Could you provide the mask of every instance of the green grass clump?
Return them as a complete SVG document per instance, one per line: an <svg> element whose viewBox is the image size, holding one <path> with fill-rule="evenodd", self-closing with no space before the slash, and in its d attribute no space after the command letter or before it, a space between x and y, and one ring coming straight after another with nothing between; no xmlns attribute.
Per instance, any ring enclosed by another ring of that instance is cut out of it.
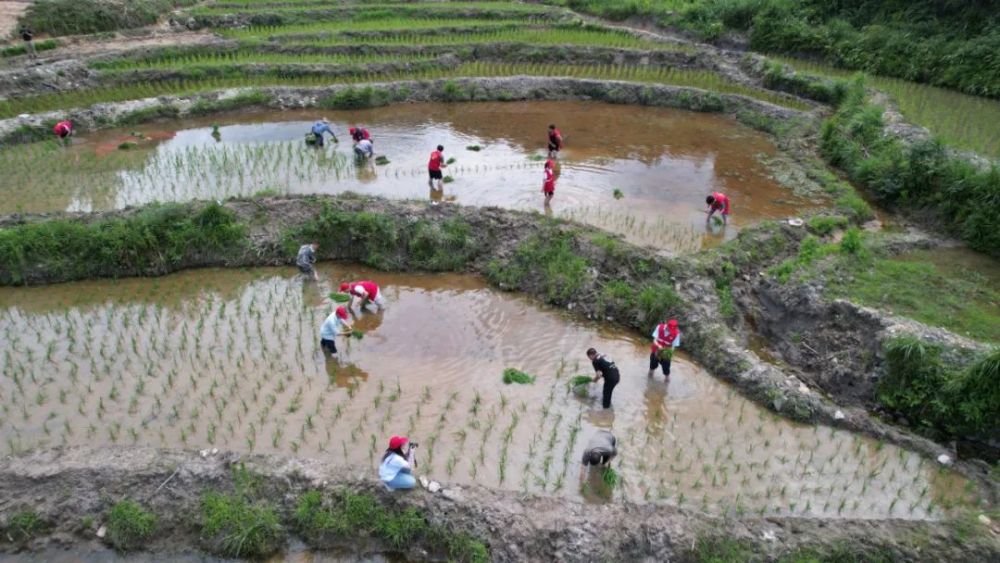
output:
<svg viewBox="0 0 1000 563"><path fill-rule="evenodd" d="M155 515L145 510L136 502L129 500L122 500L114 505L108 515L107 526L107 537L114 547L121 551L130 551L142 546L152 534L155 528L157 519Z"/></svg>
<svg viewBox="0 0 1000 563"><path fill-rule="evenodd" d="M351 332L351 337L359 340L364 338L364 334L362 331L357 329L353 329Z"/></svg>
<svg viewBox="0 0 1000 563"><path fill-rule="evenodd" d="M215 100L205 99L201 99L194 103L189 110L192 115L205 115L225 111L229 111L252 106L266 106L273 100L273 96L265 92L254 90L253 91L241 93L235 96Z"/></svg>
<svg viewBox="0 0 1000 563"><path fill-rule="evenodd" d="M589 376L585 375L578 375L570 379L569 384L571 387L575 387L579 385L588 385L593 382L593 378Z"/></svg>
<svg viewBox="0 0 1000 563"><path fill-rule="evenodd" d="M225 249L230 252L246 244L246 229L233 212L213 202L200 208L195 205L181 204L153 205L127 217L94 221L90 223L72 220L56 220L23 225L0 230L0 285L18 285L30 281L33 276L42 276L49 281L104 277L163 274L201 256Z"/></svg>
<svg viewBox="0 0 1000 563"><path fill-rule="evenodd" d="M846 218L839 216L834 216L818 215L809 219L807 224L810 231L819 236L827 236L840 229L847 228L848 222Z"/></svg>
<svg viewBox="0 0 1000 563"><path fill-rule="evenodd" d="M940 345L928 343L913 337L905 336L888 341L885 346L886 375L878 381L877 398L886 406L903 414L915 425L951 434L994 435L1000 430L1000 350L995 350L961 366L952 360L946 361L944 351Z"/></svg>
<svg viewBox="0 0 1000 563"><path fill-rule="evenodd" d="M506 263L491 262L487 270L487 276L492 282L510 290L522 288L527 284L535 284L548 302L561 303L570 299L583 284L589 262L576 251L577 240L573 233L563 232L556 227L551 227L524 240L518 247L513 258Z"/></svg>
<svg viewBox="0 0 1000 563"><path fill-rule="evenodd" d="M443 183L451 183L455 181L453 177L450 175L445 175L442 179Z"/></svg>
<svg viewBox="0 0 1000 563"><path fill-rule="evenodd" d="M390 93L382 89L367 86L362 88L349 87L341 90L317 102L319 106L325 108L346 110L347 109L361 109L379 107L388 104L392 99Z"/></svg>
<svg viewBox="0 0 1000 563"><path fill-rule="evenodd" d="M482 150L482 148L480 145L476 144L477 145L470 145L466 146L466 150L477 152Z"/></svg>
<svg viewBox="0 0 1000 563"><path fill-rule="evenodd" d="M625 196L621 189L617 188L616 187L613 191L613 196L615 200L621 199Z"/></svg>
<svg viewBox="0 0 1000 563"><path fill-rule="evenodd" d="M3 48L0 52L0 56L5 57L10 57L24 55L28 52L26 45L21 44ZM39 52L56 49L59 45L59 41L52 39L46 39L48 40L36 41L35 40L34 45L36 52Z"/></svg>
<svg viewBox="0 0 1000 563"><path fill-rule="evenodd" d="M201 524L202 536L214 549L224 556L240 558L260 558L274 553L284 544L285 538L277 513L273 507L263 503L257 504L252 502L242 493L228 494L210 492L203 496L201 504Z"/></svg>
<svg viewBox="0 0 1000 563"><path fill-rule="evenodd" d="M340 303L345 303L351 301L351 296L345 293L333 292L328 295L334 301Z"/></svg>
<svg viewBox="0 0 1000 563"><path fill-rule="evenodd" d="M293 514L294 525L310 545L325 546L330 538L356 541L359 535L375 538L383 541L393 550L398 552L421 546L432 552L445 555L451 560L474 563L486 563L489 559L489 551L484 543L466 534L430 525L418 509L411 507L403 509L384 507L374 495L358 494L347 491L325 497L320 491L309 491L300 496Z"/></svg>
<svg viewBox="0 0 1000 563"><path fill-rule="evenodd" d="M138 147L138 143L134 141L125 141L121 143L116 147L120 150L130 150L134 149Z"/></svg>
<svg viewBox="0 0 1000 563"><path fill-rule="evenodd" d="M530 384L534 382L536 378L533 376L513 368L506 368L503 372L503 382L506 384L516 383L521 384Z"/></svg>
<svg viewBox="0 0 1000 563"><path fill-rule="evenodd" d="M380 165L386 165L390 163L389 159L387 157L380 155L381 156L377 156L375 160L375 164Z"/></svg>
<svg viewBox="0 0 1000 563"><path fill-rule="evenodd" d="M5 534L12 542L27 542L42 533L48 527L48 523L39 516L38 513L32 510L23 510L11 516L4 527Z"/></svg>

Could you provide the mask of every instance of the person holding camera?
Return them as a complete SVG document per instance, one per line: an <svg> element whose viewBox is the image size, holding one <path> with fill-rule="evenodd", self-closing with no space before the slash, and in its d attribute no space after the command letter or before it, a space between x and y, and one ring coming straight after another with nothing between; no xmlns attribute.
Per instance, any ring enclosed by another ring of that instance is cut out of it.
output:
<svg viewBox="0 0 1000 563"><path fill-rule="evenodd" d="M413 489L416 485L416 480L413 474L413 469L416 465L414 451L418 444L409 442L406 437L392 436L389 442L389 446L382 459L379 469L379 476L383 483L391 490L406 489ZM407 446L404 454L404 446Z"/></svg>

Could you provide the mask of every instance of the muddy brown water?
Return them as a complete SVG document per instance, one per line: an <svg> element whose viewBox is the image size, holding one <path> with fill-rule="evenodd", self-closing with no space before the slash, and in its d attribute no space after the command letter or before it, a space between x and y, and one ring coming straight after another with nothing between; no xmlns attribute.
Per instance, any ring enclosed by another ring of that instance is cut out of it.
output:
<svg viewBox="0 0 1000 563"><path fill-rule="evenodd" d="M359 111L272 111L193 119L80 135L69 150L15 148L0 157L0 168L10 172L0 184L1 211L97 210L163 201L230 197L268 191L278 193L331 193L349 191L399 198L532 210L583 221L670 252L697 250L734 236L741 227L766 219L792 216L813 205L773 179L764 162L777 151L766 136L723 116L661 108L636 107L590 102L511 102L507 103L405 104ZM566 138L552 207L544 208L542 195L543 163L547 124L556 123ZM389 165L355 165L346 128L357 122L372 131L376 152L390 159ZM445 146L445 157L457 159L444 173L455 179L439 192L428 188L426 167L429 154L439 143ZM729 228L704 223L705 196L721 190L732 198L733 214ZM302 138L316 119L328 117L341 142L318 150L306 146ZM133 151L117 150L135 131L146 137ZM212 125L219 125L218 141L212 134ZM466 149L475 144L483 149L477 152Z"/></svg>
<svg viewBox="0 0 1000 563"><path fill-rule="evenodd" d="M838 430L794 424L757 407L679 353L669 382L647 376L648 340L489 288L480 278L464 275L386 274L352 266L320 264L321 283L303 283L291 269L198 270L160 278L86 282L35 288L0 288L0 339L3 376L0 380L0 431L6 452L64 444L129 444L298 455L374 471L389 435L403 434L420 443L417 473L450 484L471 484L557 495L588 502L666 502L721 513L797 514L818 517L935 518L971 494L964 480L913 453ZM318 327L333 306L327 294L343 279L374 278L384 289L389 308L380 313L354 311L363 339L340 339L341 359L324 358L318 347ZM566 383L573 375L593 373L583 353L591 345L615 360L623 374L610 411L601 410L596 384L583 399L570 392ZM582 475L580 460L586 442L597 429L611 429L618 437L621 452L614 465L624 479L621 488L607 491L597 473ZM532 385L503 385L500 373L511 366L538 376Z"/></svg>

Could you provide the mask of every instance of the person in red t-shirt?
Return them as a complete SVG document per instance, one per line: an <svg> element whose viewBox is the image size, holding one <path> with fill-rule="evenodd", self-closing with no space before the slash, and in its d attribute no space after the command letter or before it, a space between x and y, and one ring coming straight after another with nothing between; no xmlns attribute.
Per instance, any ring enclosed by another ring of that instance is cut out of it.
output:
<svg viewBox="0 0 1000 563"><path fill-rule="evenodd" d="M438 145L436 150L431 153L428 166L429 176L429 185L432 190L435 189L434 182L437 179L437 189L439 190L443 189L443 182L442 169L446 167L443 155L444 145Z"/></svg>
<svg viewBox="0 0 1000 563"><path fill-rule="evenodd" d="M356 125L356 126L349 128L349 132L355 144L363 140L367 140L371 141L371 137L370 132L366 129Z"/></svg>
<svg viewBox="0 0 1000 563"><path fill-rule="evenodd" d="M53 132L61 140L68 143L68 139L73 133L73 129L72 122L68 120L64 120L57 123L53 128Z"/></svg>
<svg viewBox="0 0 1000 563"><path fill-rule="evenodd" d="M555 188L555 181L556 179L553 160L550 159L546 161L544 168L544 179L542 191L544 195L544 202L546 206L548 206L554 194Z"/></svg>
<svg viewBox="0 0 1000 563"><path fill-rule="evenodd" d="M562 148L563 142L562 136L560 132L553 123L548 126L548 142L549 158L553 158L557 157L559 152Z"/></svg>
<svg viewBox="0 0 1000 563"><path fill-rule="evenodd" d="M727 196L719 192L713 192L712 194L706 197L706 203L708 206L706 213L706 222L708 222L716 211L720 211L724 225L727 224L730 213L730 201Z"/></svg>
<svg viewBox="0 0 1000 563"><path fill-rule="evenodd" d="M352 296L351 308L359 306L363 308L372 302L379 309L384 309L385 303L382 294L378 285L371 281L364 280L353 282L345 282L340 285L340 292L347 293Z"/></svg>

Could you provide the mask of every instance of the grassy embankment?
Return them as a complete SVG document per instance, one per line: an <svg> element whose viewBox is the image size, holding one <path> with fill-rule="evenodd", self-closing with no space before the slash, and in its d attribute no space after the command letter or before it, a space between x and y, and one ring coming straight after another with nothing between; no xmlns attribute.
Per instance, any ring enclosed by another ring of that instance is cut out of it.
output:
<svg viewBox="0 0 1000 563"><path fill-rule="evenodd" d="M159 17L174 9L195 4L199 0L38 0L30 5L18 23L28 26L37 34L55 36L85 34L113 31L140 27L156 23Z"/></svg>

